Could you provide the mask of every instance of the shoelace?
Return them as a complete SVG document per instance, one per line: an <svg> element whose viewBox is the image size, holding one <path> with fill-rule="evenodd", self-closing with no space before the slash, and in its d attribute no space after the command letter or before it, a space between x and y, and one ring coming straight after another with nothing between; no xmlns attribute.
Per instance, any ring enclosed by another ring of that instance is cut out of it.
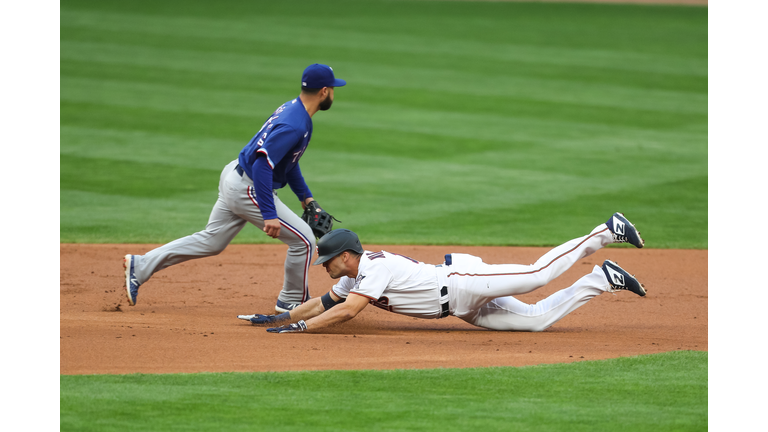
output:
<svg viewBox="0 0 768 432"><path fill-rule="evenodd" d="M624 243L629 241L627 236L624 236L613 233L613 237L615 241L620 243Z"/></svg>
<svg viewBox="0 0 768 432"><path fill-rule="evenodd" d="M613 284L609 284L609 288L607 292L612 293L614 293L623 290L629 291L635 293L627 286L614 286ZM640 283L641 288L647 292L647 291L644 284Z"/></svg>

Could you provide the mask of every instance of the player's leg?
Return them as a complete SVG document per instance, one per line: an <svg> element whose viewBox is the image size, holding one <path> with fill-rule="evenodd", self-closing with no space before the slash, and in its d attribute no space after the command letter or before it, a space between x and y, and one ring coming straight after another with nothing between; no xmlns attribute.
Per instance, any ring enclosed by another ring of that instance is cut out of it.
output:
<svg viewBox="0 0 768 432"><path fill-rule="evenodd" d="M606 224L601 224L588 235L574 239L552 249L531 265L507 264L486 264L480 260L470 261L465 266L460 262L449 267L449 276L452 286L460 287L460 293L463 298L462 302L466 310L473 310L496 298L513 295L525 294L545 285L563 273L575 263L607 245L614 242L613 236Z"/></svg>
<svg viewBox="0 0 768 432"><path fill-rule="evenodd" d="M245 220L234 214L227 204L224 195L228 182L235 180L229 176L235 166L231 163L222 171L219 187L219 196L212 210L207 224L204 230L176 240L153 250L144 255L133 255L134 275L139 284L146 282L153 274L167 267L192 259L220 254L245 225Z"/></svg>
<svg viewBox="0 0 768 432"><path fill-rule="evenodd" d="M461 318L466 321L478 326L495 330L516 331L543 331L596 296L610 289L610 285L603 270L599 266L595 266L593 272L583 277L570 287L557 292L535 304L527 304L509 296L494 299L483 306L473 314Z"/></svg>
<svg viewBox="0 0 768 432"><path fill-rule="evenodd" d="M290 209L275 196L275 204L281 224L279 239L289 246L284 265L284 280L283 287L278 297L277 311L281 313L309 300L310 296L308 285L308 274L316 244L316 238L310 227L295 213Z"/></svg>
<svg viewBox="0 0 768 432"><path fill-rule="evenodd" d="M281 224L279 239L289 246L284 266L284 276L283 287L278 297L276 311L283 312L310 299L308 284L308 273L316 241L310 227L275 195L273 195L274 203L278 218ZM251 181L245 176L240 185L240 189L233 193L231 206L238 215L260 229L264 229L264 223L255 192Z"/></svg>

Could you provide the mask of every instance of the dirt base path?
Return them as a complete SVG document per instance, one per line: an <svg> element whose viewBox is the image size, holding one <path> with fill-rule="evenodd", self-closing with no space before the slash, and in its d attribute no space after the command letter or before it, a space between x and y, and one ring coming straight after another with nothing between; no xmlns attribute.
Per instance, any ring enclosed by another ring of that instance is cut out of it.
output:
<svg viewBox="0 0 768 432"><path fill-rule="evenodd" d="M282 282L282 270L286 245L232 245L219 256L187 262L162 271L141 287L137 306L128 306L123 290L122 256L127 253L143 254L154 245L61 245L60 250L60 374L179 373L233 371L258 371L516 366L601 359L678 350L708 350L707 287L707 251L608 248L582 261L548 286L518 298L531 304L572 283L609 257L637 275L650 291L644 299L630 293L602 294L542 333L500 332L477 328L454 317L437 320L420 320L369 307L353 320L336 328L333 334L271 334L236 318L236 314L271 313ZM483 257L487 263L532 263L548 249L540 248L413 246L366 246L370 250L384 249L432 263L441 263L446 252L464 252ZM327 292L332 282L321 267L313 267L310 276L311 293L314 298Z"/></svg>

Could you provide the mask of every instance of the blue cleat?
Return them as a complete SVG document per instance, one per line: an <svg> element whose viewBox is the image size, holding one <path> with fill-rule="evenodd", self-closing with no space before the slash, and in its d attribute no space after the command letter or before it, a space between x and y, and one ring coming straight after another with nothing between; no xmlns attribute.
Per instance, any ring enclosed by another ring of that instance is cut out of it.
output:
<svg viewBox="0 0 768 432"><path fill-rule="evenodd" d="M607 259L603 264L602 268L611 287L609 292L613 292L621 290L628 290L642 297L646 295L646 291L643 286L638 280L623 269L616 263Z"/></svg>
<svg viewBox="0 0 768 432"><path fill-rule="evenodd" d="M130 305L135 306L138 293L138 289L140 285L134 274L134 256L129 254L124 257L125 280L125 284L127 297Z"/></svg>
<svg viewBox="0 0 768 432"><path fill-rule="evenodd" d="M635 227L622 213L617 212L605 223L613 234L614 241L618 243L629 243L638 248L642 248L644 245L644 241Z"/></svg>

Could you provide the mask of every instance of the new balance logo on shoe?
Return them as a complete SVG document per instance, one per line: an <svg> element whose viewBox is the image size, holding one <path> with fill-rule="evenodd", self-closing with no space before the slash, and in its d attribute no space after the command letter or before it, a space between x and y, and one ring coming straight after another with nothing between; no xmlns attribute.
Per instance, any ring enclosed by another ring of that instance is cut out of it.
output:
<svg viewBox="0 0 768 432"><path fill-rule="evenodd" d="M609 274L614 285L621 286L625 286L624 276L620 273L619 273L612 268L607 266L607 270Z"/></svg>
<svg viewBox="0 0 768 432"><path fill-rule="evenodd" d="M614 242L619 243L629 243L638 248L644 247L644 240L641 238L639 233L631 222L627 220L625 216L621 213L618 212L609 218L606 224L609 229L612 233L614 238Z"/></svg>
<svg viewBox="0 0 768 432"><path fill-rule="evenodd" d="M618 235L625 235L625 224L620 220L614 216L613 221L614 233Z"/></svg>
<svg viewBox="0 0 768 432"><path fill-rule="evenodd" d="M642 297L646 295L646 291L641 283L632 275L628 273L614 262L607 260L603 263L602 268L607 281L611 287L606 291L613 292L616 290L628 290Z"/></svg>

